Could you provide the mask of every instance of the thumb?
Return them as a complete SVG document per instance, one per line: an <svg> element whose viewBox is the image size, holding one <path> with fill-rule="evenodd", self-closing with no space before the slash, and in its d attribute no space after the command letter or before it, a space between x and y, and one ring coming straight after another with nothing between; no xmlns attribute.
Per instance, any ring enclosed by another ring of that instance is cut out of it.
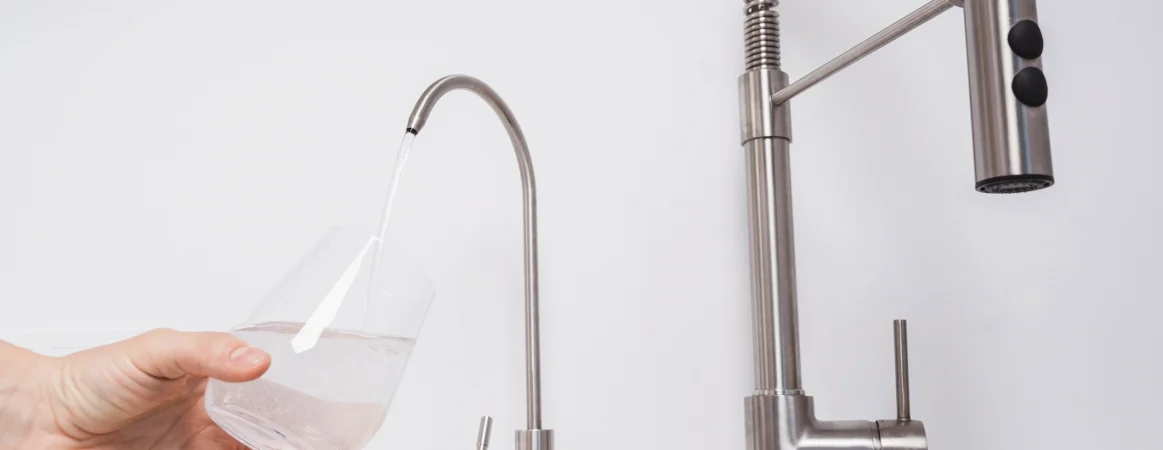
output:
<svg viewBox="0 0 1163 450"><path fill-rule="evenodd" d="M187 375L213 378L228 382L243 382L258 378L269 368L271 361L269 354L260 349L248 346L246 342L230 334L215 332L183 332L167 329L156 329L126 341L125 354L136 368L153 377L173 379Z"/></svg>

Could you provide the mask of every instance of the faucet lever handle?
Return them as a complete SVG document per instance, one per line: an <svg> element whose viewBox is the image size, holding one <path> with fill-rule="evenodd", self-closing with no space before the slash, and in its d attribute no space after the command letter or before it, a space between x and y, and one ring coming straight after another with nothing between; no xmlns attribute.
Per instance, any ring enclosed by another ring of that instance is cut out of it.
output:
<svg viewBox="0 0 1163 450"><path fill-rule="evenodd" d="M476 450L486 450L488 449L493 419L489 416L481 416L476 445Z"/></svg>
<svg viewBox="0 0 1163 450"><path fill-rule="evenodd" d="M897 419L900 421L911 421L909 389L907 329L907 323L905 319L894 320L894 343Z"/></svg>

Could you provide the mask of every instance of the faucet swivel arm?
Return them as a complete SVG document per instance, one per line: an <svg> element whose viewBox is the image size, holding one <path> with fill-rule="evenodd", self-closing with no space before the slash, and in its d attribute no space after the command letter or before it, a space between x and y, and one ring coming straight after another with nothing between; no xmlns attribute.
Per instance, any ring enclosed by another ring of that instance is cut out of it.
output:
<svg viewBox="0 0 1163 450"><path fill-rule="evenodd" d="M527 429L516 431L516 450L553 450L553 430L542 429L541 399L540 348L536 192L533 165L523 133L514 115L502 98L488 85L476 78L464 75L451 75L438 80L428 87L418 100L408 121L407 132L417 134L422 130L437 102L446 94L455 90L467 90L474 93L487 103L497 114L506 128L516 155L522 181L523 201L525 324Z"/></svg>
<svg viewBox="0 0 1163 450"><path fill-rule="evenodd" d="M771 96L771 102L775 105L781 105L802 92L835 74L940 15L956 6L963 6L963 0L931 0L926 4L869 38L800 79L781 89Z"/></svg>

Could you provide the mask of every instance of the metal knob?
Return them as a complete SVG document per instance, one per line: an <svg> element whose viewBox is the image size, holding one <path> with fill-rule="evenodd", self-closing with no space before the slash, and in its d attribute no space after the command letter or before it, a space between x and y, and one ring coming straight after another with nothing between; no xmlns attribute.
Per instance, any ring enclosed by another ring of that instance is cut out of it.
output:
<svg viewBox="0 0 1163 450"><path fill-rule="evenodd" d="M878 450L928 450L927 438L923 422L911 419L909 387L907 340L907 324L905 320L894 320L894 342L897 416L897 420L882 420L876 422L879 436L879 443Z"/></svg>
<svg viewBox="0 0 1163 450"><path fill-rule="evenodd" d="M896 384L896 395L897 419L901 421L907 421L911 420L909 389L907 328L907 321L902 319L894 321L895 372Z"/></svg>
<svg viewBox="0 0 1163 450"><path fill-rule="evenodd" d="M478 450L487 450L489 443L493 419L489 416L482 416L480 420L477 439L476 448Z"/></svg>

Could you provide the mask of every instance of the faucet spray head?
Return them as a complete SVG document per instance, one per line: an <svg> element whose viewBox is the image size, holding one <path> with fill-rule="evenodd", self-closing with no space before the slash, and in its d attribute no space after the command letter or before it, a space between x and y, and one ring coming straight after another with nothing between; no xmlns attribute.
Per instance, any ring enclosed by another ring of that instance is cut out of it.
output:
<svg viewBox="0 0 1163 450"><path fill-rule="evenodd" d="M1048 94L1047 80L1042 70L1043 37L1037 21L1036 0L972 0L963 2L968 63L977 191L985 193L1019 193L1049 188L1054 182L1046 105Z"/></svg>

